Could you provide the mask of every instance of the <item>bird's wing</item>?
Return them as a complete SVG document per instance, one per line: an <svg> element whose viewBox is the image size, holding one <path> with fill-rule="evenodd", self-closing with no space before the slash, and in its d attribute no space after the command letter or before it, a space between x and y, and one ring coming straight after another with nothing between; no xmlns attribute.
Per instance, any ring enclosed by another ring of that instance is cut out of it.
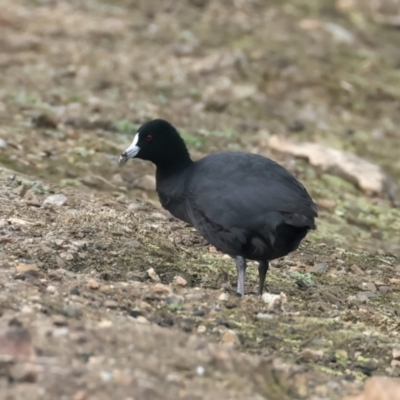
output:
<svg viewBox="0 0 400 400"><path fill-rule="evenodd" d="M286 170L271 160L258 156L239 153L222 153L208 156L198 162L195 172L189 182L189 188L192 198L190 202L197 211L214 223L228 229L232 228L255 229L263 223L269 213L280 212L285 222L292 225L314 228L314 219L317 215L317 208L304 187Z"/></svg>

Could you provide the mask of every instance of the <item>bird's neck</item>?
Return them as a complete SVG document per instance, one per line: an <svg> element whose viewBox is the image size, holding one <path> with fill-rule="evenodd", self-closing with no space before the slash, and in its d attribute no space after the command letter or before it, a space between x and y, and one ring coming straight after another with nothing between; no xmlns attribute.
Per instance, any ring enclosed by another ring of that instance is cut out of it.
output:
<svg viewBox="0 0 400 400"><path fill-rule="evenodd" d="M181 158L178 163L174 160L165 160L165 162L160 162L156 164L156 181L161 184L164 181L172 181L179 180L186 175L186 171L192 166L193 162L188 156L188 159L182 160Z"/></svg>
<svg viewBox="0 0 400 400"><path fill-rule="evenodd" d="M189 153L185 145L180 148L176 148L174 152L168 153L162 157L158 156L157 160L154 162L157 168L156 177L157 180L161 180L170 178L171 176L175 176L181 174L193 164Z"/></svg>

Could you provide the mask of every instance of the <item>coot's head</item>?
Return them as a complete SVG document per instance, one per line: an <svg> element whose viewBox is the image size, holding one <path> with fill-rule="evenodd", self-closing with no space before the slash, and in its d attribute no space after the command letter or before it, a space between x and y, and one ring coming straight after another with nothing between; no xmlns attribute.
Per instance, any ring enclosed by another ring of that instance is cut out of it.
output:
<svg viewBox="0 0 400 400"><path fill-rule="evenodd" d="M169 168L178 165L185 166L188 162L191 163L189 153L183 140L173 125L166 121L161 119L155 119L142 125L134 137L132 144L122 153L119 159L119 165L124 164L131 158L138 158L151 161L159 167L164 168Z"/></svg>

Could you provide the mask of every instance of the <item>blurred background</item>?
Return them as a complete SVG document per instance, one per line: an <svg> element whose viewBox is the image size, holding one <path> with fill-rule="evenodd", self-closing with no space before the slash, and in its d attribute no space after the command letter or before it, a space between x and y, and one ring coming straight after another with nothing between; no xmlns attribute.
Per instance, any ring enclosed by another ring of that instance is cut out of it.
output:
<svg viewBox="0 0 400 400"><path fill-rule="evenodd" d="M400 0L191 0L173 1L157 0L85 1L0 0L0 167L24 173L31 186L39 179L57 185L62 191L72 187L84 191L109 191L119 202L128 203L136 198L157 202L154 187L153 166L136 159L120 170L117 165L119 155L130 142L138 126L150 118L165 117L180 129L194 158L220 150L240 150L256 152L274 158L301 179L321 207L319 230L313 234L320 242L399 255L400 214L394 193L400 176L399 138L400 102ZM330 148L359 156L351 166L357 175L342 172L341 158L328 168L299 152L281 149L277 138L294 143L309 142L319 144L319 159L331 159ZM372 178L371 165L383 176L383 182L376 191L367 189L359 182ZM393 179L386 182L386 172Z"/></svg>

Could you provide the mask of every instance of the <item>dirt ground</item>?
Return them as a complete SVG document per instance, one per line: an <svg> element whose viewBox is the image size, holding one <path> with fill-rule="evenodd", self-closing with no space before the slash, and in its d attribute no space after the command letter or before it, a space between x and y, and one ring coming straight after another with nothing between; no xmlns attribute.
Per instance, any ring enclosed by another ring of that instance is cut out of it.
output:
<svg viewBox="0 0 400 400"><path fill-rule="evenodd" d="M0 0L0 399L8 399L200 399L339 399L359 391L370 375L400 376L400 210L383 198L367 196L342 178L319 171L303 161L269 149L266 142L275 133L300 141L307 140L350 151L383 167L397 182L400 177L399 141L400 77L399 30L375 22L366 9L325 0L305 1L102 1ZM137 159L118 169L117 162L139 124L153 117L165 117L179 128L195 158L216 150L246 150L272 157L293 172L305 185L320 206L318 230L310 234L297 252L274 262L266 281L272 294L281 294L282 305L272 308L256 295L257 269L250 264L245 298L235 297L236 270L232 261L209 246L193 229L167 215L159 206L154 189L154 167ZM62 206L55 204L53 195L61 195Z"/></svg>

